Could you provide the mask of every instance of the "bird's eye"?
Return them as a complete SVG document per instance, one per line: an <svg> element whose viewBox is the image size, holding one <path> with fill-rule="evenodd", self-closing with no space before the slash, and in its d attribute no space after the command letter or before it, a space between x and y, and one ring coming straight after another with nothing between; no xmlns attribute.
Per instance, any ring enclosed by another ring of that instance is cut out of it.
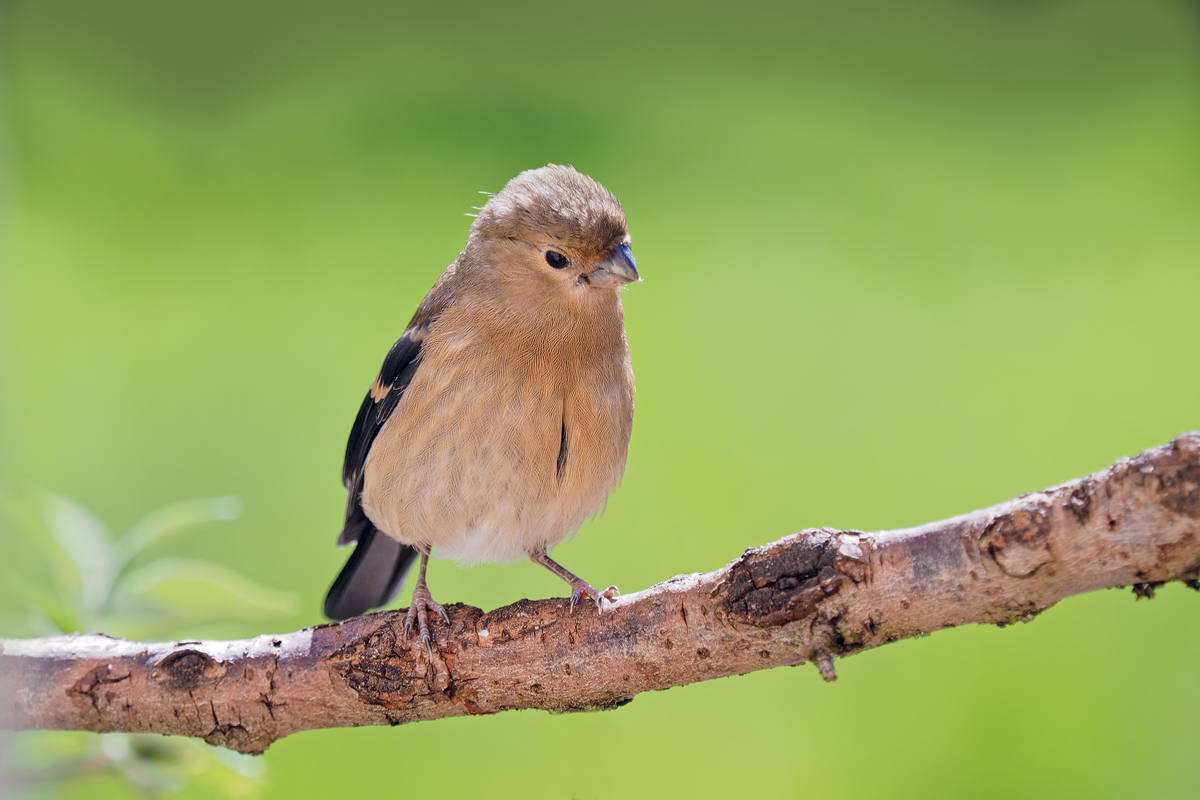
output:
<svg viewBox="0 0 1200 800"><path fill-rule="evenodd" d="M569 261L564 255L556 251L550 250L545 255L546 262L554 269L562 269L568 265Z"/></svg>

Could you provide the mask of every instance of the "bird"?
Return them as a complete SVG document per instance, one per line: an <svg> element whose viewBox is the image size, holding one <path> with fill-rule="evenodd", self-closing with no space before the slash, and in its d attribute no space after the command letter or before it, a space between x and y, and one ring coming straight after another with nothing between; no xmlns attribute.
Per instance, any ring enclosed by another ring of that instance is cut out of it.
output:
<svg viewBox="0 0 1200 800"><path fill-rule="evenodd" d="M450 622L445 607L432 599L425 576L432 553L464 564L531 559L569 584L571 613L585 597L601 611L616 587L601 592L550 558L550 552L600 510L622 479L631 439L635 386L620 294L624 286L641 281L623 208L613 193L572 167L552 164L520 173L479 208L463 250L439 277L386 357L362 403L348 439L342 475L348 496L338 546L356 546L328 593L323 610L330 619L345 619L388 604L397 596L405 576L419 557L416 582L402 631L406 641L415 627L432 659L431 614Z"/></svg>

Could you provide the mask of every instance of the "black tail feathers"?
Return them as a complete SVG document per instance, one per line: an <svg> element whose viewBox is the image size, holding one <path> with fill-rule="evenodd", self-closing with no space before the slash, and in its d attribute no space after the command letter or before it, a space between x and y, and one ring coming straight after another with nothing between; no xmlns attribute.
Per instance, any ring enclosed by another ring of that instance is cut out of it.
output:
<svg viewBox="0 0 1200 800"><path fill-rule="evenodd" d="M417 550L401 544L368 523L358 534L356 547L327 594L324 606L324 615L336 621L359 615L371 609L386 605L398 595L406 573L418 556Z"/></svg>

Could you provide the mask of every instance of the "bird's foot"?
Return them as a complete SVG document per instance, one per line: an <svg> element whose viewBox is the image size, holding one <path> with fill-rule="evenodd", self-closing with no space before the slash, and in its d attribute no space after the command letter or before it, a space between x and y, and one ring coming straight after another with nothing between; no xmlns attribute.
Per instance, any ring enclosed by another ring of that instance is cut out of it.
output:
<svg viewBox="0 0 1200 800"><path fill-rule="evenodd" d="M427 587L420 583L414 589L412 602L407 612L403 628L403 636L406 641L412 630L415 620L419 637L424 644L431 661L433 657L432 639L428 622L428 612L432 611L440 615L448 625L450 621L449 615L443 606L432 599Z"/></svg>
<svg viewBox="0 0 1200 800"><path fill-rule="evenodd" d="M576 578L568 582L572 589L570 601L570 610L573 614L574 606L586 597L594 602L598 612L603 612L603 600L612 602L619 592L616 586L611 586L602 592L596 589L582 579Z"/></svg>
<svg viewBox="0 0 1200 800"><path fill-rule="evenodd" d="M573 614L574 606L586 596L596 604L598 612L603 612L603 600L612 601L619 592L616 586L611 586L603 592L597 590L589 584L556 562L544 551L544 550L530 555L532 561L546 568L569 584L572 590L570 601L570 610Z"/></svg>

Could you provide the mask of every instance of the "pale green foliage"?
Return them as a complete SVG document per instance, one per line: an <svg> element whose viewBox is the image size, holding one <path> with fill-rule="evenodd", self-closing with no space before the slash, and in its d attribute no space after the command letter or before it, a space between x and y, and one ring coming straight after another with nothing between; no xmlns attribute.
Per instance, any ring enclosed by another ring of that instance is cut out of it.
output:
<svg viewBox="0 0 1200 800"><path fill-rule="evenodd" d="M72 732L37 732L16 736L6 764L15 797L56 797L65 783L91 776L110 775L136 795L155 798L187 789L204 797L252 798L259 795L265 768L263 760L207 745L199 740L143 734L108 733L97 735Z"/></svg>
<svg viewBox="0 0 1200 800"><path fill-rule="evenodd" d="M22 521L50 567L51 583L16 576L18 595L28 603L31 630L41 635L93 631L141 639L215 622L292 614L297 604L293 595L260 585L228 567L205 560L170 557L145 558L152 546L203 524L234 519L240 514L240 501L232 496L179 502L152 512L117 538L107 525L74 499L49 493L31 505L9 503L12 518ZM34 797L77 778L106 772L140 795L156 797L190 788L209 796L243 797L256 795L264 768L263 762L187 738L113 733L98 735L69 732L36 732L15 737L6 767L16 791L26 790Z"/></svg>
<svg viewBox="0 0 1200 800"><path fill-rule="evenodd" d="M53 591L35 581L20 581L19 592L31 609L30 629L40 635L75 632L96 632L141 639L183 632L194 626L227 620L244 620L285 615L295 612L296 600L291 594L264 587L232 569L207 560L163 557L147 561L143 556L153 545L205 523L234 519L240 514L240 502L234 496L178 502L150 513L118 538L103 521L77 502L61 495L47 494L38 502L43 537L34 529L32 539L40 544L53 573Z"/></svg>

